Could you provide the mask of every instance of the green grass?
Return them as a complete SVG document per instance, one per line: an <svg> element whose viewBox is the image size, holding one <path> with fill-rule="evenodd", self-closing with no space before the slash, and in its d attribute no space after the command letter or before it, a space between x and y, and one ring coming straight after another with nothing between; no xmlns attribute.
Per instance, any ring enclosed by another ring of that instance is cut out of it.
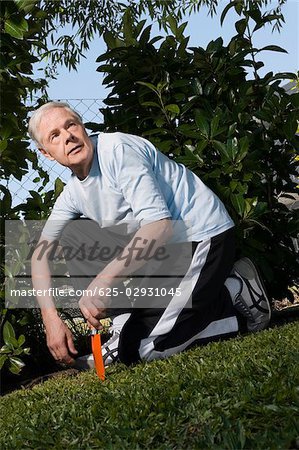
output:
<svg viewBox="0 0 299 450"><path fill-rule="evenodd" d="M0 448L65 449L185 449L238 449L247 448L276 449L299 448L299 322L281 327L192 350L165 360L137 365L129 369L121 365L110 367L107 371L107 380L103 383L99 381L93 371L81 373L77 376L50 380L29 390L17 391L0 399L0 413L3 422L0 428Z"/></svg>

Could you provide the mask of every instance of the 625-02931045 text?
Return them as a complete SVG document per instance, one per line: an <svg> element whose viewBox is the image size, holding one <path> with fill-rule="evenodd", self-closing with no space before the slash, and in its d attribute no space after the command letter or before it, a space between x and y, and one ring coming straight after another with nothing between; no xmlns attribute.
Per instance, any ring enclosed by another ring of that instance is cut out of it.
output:
<svg viewBox="0 0 299 450"><path fill-rule="evenodd" d="M106 297L116 297L120 295L125 295L129 297L164 297L168 295L173 296L182 296L181 288L149 287L126 287L121 289L117 287L109 288L100 288L96 287L92 289L78 290L71 289L67 291L63 289L55 287L52 287L48 289L12 289L10 293L13 296L44 296L48 295L61 296L75 296Z"/></svg>

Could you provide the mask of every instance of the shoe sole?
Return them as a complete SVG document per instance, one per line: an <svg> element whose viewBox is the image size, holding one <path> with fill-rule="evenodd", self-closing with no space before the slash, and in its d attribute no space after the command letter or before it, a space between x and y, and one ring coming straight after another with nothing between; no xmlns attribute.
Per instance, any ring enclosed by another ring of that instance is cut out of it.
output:
<svg viewBox="0 0 299 450"><path fill-rule="evenodd" d="M72 367L73 367L80 370L87 370L95 368L94 359L92 354L88 354L90 355L85 355L81 357L76 358L76 359Z"/></svg>
<svg viewBox="0 0 299 450"><path fill-rule="evenodd" d="M248 277L248 265L250 270L254 273L255 282L256 281L258 286L261 290L263 294L268 310L268 317L266 321L259 323L263 326L266 322L266 327L269 323L271 319L271 308L266 289L263 282L259 272L255 265L253 263L249 258L245 257L238 261L238 267L233 269L237 273L242 277L248 280L250 280Z"/></svg>

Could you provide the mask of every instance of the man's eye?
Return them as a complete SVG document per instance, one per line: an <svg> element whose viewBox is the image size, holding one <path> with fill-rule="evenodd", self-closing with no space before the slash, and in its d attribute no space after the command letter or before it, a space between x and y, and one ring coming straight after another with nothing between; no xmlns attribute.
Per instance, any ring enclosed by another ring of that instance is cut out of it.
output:
<svg viewBox="0 0 299 450"><path fill-rule="evenodd" d="M54 134L52 134L50 138L51 142L52 141L57 137L58 137L58 134L56 133Z"/></svg>
<svg viewBox="0 0 299 450"><path fill-rule="evenodd" d="M76 125L76 123L72 122L68 124L68 128L72 127Z"/></svg>

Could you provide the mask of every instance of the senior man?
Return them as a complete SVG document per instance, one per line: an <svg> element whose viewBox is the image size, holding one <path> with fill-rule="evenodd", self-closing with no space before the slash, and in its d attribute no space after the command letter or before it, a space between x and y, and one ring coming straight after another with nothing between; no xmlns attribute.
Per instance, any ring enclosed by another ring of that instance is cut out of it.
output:
<svg viewBox="0 0 299 450"><path fill-rule="evenodd" d="M134 277L136 298L131 299L132 311L114 318L114 356L105 362L117 359L126 364L166 357L196 345L235 335L241 331L257 331L266 327L270 318L270 306L261 281L252 262L245 257L234 264L234 225L224 206L215 194L191 171L162 154L148 141L140 137L122 133L101 133L97 136L88 136L79 115L66 104L58 102L49 102L34 112L29 122L29 133L45 157L58 162L72 171L71 178L58 198L43 230L40 242L60 241L64 249L73 249L77 257L69 259L69 270L75 285L96 293L92 296L83 294L79 300L79 306L90 327L99 328L101 319L111 304L111 292L118 298L117 308L127 308L128 302L115 290L126 277ZM68 364L73 364L76 353L71 332L58 315L50 288L47 294L38 298L45 327L48 347L55 359ZM49 267L50 251L46 251L41 259L36 248L32 258L32 276L34 288L39 289L51 286L51 275ZM95 243L99 248L107 247L109 253L95 252ZM93 257L87 257L83 248L93 249ZM103 353L109 353L110 347L103 345ZM118 303L122 297L124 304Z"/></svg>

